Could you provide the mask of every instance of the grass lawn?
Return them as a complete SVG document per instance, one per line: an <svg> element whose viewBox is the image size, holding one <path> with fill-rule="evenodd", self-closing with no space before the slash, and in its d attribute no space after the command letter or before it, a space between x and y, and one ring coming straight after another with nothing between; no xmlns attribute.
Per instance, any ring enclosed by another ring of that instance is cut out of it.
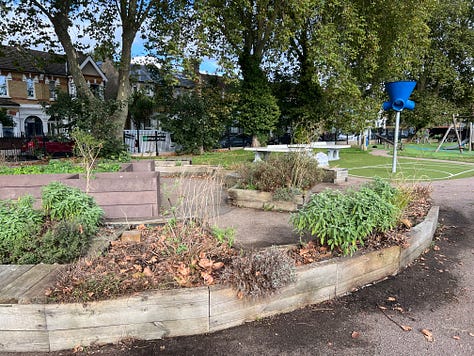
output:
<svg viewBox="0 0 474 356"><path fill-rule="evenodd" d="M470 162L474 163L474 151L463 150L462 155L457 147L457 143L446 143L442 145L441 149L437 152L435 152L438 146L437 142L430 144L409 144L405 145L403 150L398 153L399 156L422 158L439 159L454 161Z"/></svg>
<svg viewBox="0 0 474 356"><path fill-rule="evenodd" d="M375 156L366 151L362 151L357 148L344 149L340 151L340 160L330 162L332 167L349 168L349 175L355 176L371 178L375 176L392 179L424 181L463 178L474 176L474 165L468 165L456 162L442 162L431 160L416 160L402 157L409 152L425 152L425 151L414 149L410 146L418 146L423 147L427 145L406 145L404 150L399 152L397 172L394 176L391 172L392 168L392 157ZM245 162L252 162L254 158L254 153L250 151L245 151L242 149L224 150L209 152L202 155L186 156L182 156L182 158L191 159L194 164L206 164L220 166L229 169L233 169L239 164ZM421 158L432 158L443 159L454 161L453 156L460 156L459 151L442 151L430 157L418 156ZM474 162L470 159L474 157L473 152L465 152L458 160L462 159L468 162Z"/></svg>
<svg viewBox="0 0 474 356"><path fill-rule="evenodd" d="M224 168L229 169L235 168L239 164L245 162L252 162L254 158L254 153L251 151L246 151L242 149L237 149L229 150L225 149L211 152L207 152L201 155L185 156L179 156L179 158L187 158L191 159L193 164L199 165L206 164L206 165L221 166Z"/></svg>
<svg viewBox="0 0 474 356"><path fill-rule="evenodd" d="M404 158L399 154L396 175L392 174L392 157L374 156L367 151L365 152L355 148L341 150L340 156L340 160L331 162L332 167L349 168L349 175L361 177L371 177L378 176L383 178L387 178L403 180L421 180L425 181L434 180L450 179L471 177L474 176L474 165L470 165L454 162L442 162L431 160L417 160ZM436 158L440 159L447 158L436 156ZM405 148L403 152L408 151Z"/></svg>

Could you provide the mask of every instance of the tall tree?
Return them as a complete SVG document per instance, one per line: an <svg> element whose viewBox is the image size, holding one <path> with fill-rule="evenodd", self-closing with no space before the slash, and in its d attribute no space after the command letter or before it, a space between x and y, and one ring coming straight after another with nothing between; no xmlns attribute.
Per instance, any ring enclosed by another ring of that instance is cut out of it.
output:
<svg viewBox="0 0 474 356"><path fill-rule="evenodd" d="M223 62L232 62L238 65L242 79L241 96L236 117L245 131L253 136L253 145L259 145L258 139L274 127L280 113L275 97L271 93L266 73L262 70L262 64L271 50L281 46L282 35L286 33L285 29L284 18L291 1L264 0L203 0L196 3L196 10L207 35L207 44L219 55Z"/></svg>
<svg viewBox="0 0 474 356"><path fill-rule="evenodd" d="M68 65L79 95L90 100L95 99L80 69L78 61L78 51L85 48L72 38L72 33L78 33L79 40L86 35L100 43L106 43L117 48L119 53L119 69L118 88L116 100L122 103L112 117L115 123L115 135L121 138L121 131L126 121L128 105L124 105L130 96L130 85L129 81L132 45L137 35L144 27L152 12L163 5L162 1L151 0L14 0L12 10L14 15L3 23L15 39L21 39L25 45L37 45L41 44L51 49L58 49L55 40L59 42L67 57ZM117 29L121 29L120 44L116 43L113 37Z"/></svg>

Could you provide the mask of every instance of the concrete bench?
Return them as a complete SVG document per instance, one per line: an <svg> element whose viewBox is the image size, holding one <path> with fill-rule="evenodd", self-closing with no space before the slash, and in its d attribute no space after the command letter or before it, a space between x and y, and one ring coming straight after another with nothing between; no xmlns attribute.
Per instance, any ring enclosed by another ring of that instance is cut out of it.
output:
<svg viewBox="0 0 474 356"><path fill-rule="evenodd" d="M248 147L244 150L253 151L255 155L254 162L256 162L267 159L269 155L273 152L280 152L284 153L289 152L306 152L312 156L313 149L321 148L327 150L328 161L332 161L337 160L340 158L339 152L341 149L350 148L350 145L341 145L329 144L326 142L314 142L310 144L279 145L269 145L265 147Z"/></svg>
<svg viewBox="0 0 474 356"><path fill-rule="evenodd" d="M243 150L253 151L255 155L254 162L257 162L262 160L266 160L272 152L286 153L291 152L310 152L313 150L308 147L290 147L287 145L270 145L263 147L247 147Z"/></svg>

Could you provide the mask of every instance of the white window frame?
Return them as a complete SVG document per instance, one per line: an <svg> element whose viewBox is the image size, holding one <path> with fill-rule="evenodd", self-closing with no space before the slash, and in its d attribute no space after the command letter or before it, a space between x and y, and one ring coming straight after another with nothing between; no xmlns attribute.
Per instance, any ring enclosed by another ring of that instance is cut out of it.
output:
<svg viewBox="0 0 474 356"><path fill-rule="evenodd" d="M72 78L70 78L68 84L68 90L69 94L71 97L76 98L77 96L77 90L74 82Z"/></svg>
<svg viewBox="0 0 474 356"><path fill-rule="evenodd" d="M58 80L50 79L52 80L47 81L48 88L49 92L49 97L50 101L54 101L57 100L57 90L56 90L58 86ZM52 90L53 89L55 90Z"/></svg>
<svg viewBox="0 0 474 356"><path fill-rule="evenodd" d="M0 77L5 78L4 89L5 87L5 92L3 95L0 91L0 97L10 97L9 94L9 90L8 81L12 79L11 77L11 73L8 73L8 75L3 74L2 75L0 71ZM3 87L3 85L0 85L0 87Z"/></svg>
<svg viewBox="0 0 474 356"><path fill-rule="evenodd" d="M31 77L31 75L27 77L26 75L23 75L23 80L26 84L26 98L29 99L36 99L36 92L35 83L37 83L39 82L37 77ZM30 94L30 90L31 88L32 92Z"/></svg>

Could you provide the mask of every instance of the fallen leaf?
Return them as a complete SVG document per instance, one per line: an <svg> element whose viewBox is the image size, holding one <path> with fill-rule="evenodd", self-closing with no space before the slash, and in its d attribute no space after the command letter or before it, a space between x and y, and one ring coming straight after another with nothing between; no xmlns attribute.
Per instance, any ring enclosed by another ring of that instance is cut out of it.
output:
<svg viewBox="0 0 474 356"><path fill-rule="evenodd" d="M212 260L205 258L201 258L198 263L198 265L202 268L206 269L211 268L214 262Z"/></svg>
<svg viewBox="0 0 474 356"><path fill-rule="evenodd" d="M470 332L469 331L469 335L472 337L474 337L474 333Z"/></svg>
<svg viewBox="0 0 474 356"><path fill-rule="evenodd" d="M87 266L89 267L92 266L93 262L90 260L85 260L86 267Z"/></svg>
<svg viewBox="0 0 474 356"><path fill-rule="evenodd" d="M459 336L455 335L456 336L451 337L456 340L460 340L461 338Z"/></svg>
<svg viewBox="0 0 474 356"><path fill-rule="evenodd" d="M137 279L141 278L142 274L141 272L137 272L133 274L132 273L132 278Z"/></svg>
<svg viewBox="0 0 474 356"><path fill-rule="evenodd" d="M404 312L403 308L399 307L394 307L393 310L396 310L403 313Z"/></svg>
<svg viewBox="0 0 474 356"><path fill-rule="evenodd" d="M217 262L213 264L212 267L213 270L217 270L223 267L224 265L224 263L222 262Z"/></svg>
<svg viewBox="0 0 474 356"><path fill-rule="evenodd" d="M400 221L405 227L410 228L412 227L412 224L410 220L405 218L406 219L401 219Z"/></svg>
<svg viewBox="0 0 474 356"><path fill-rule="evenodd" d="M427 340L427 341L431 342L434 341L433 335L431 331L427 329L422 329L420 330L423 335L424 335Z"/></svg>
<svg viewBox="0 0 474 356"><path fill-rule="evenodd" d="M148 267L146 267L143 269L143 273L145 276L150 277L154 275L150 268L151 267L146 266Z"/></svg>
<svg viewBox="0 0 474 356"><path fill-rule="evenodd" d="M79 345L75 345L77 346L74 346L73 351L73 353L76 353L84 351L84 350L83 346Z"/></svg>
<svg viewBox="0 0 474 356"><path fill-rule="evenodd" d="M438 251L440 250L440 247L436 245L433 247L433 250Z"/></svg>
<svg viewBox="0 0 474 356"><path fill-rule="evenodd" d="M190 268L185 265L186 264L181 263L177 269L177 271L180 275L184 276L188 276L190 273Z"/></svg>
<svg viewBox="0 0 474 356"><path fill-rule="evenodd" d="M379 309L383 310L387 310L387 308L383 306L378 306Z"/></svg>
<svg viewBox="0 0 474 356"><path fill-rule="evenodd" d="M139 230L145 230L147 229L145 225L143 224L141 224L137 226L136 229Z"/></svg>
<svg viewBox="0 0 474 356"><path fill-rule="evenodd" d="M210 273L205 272L201 272L201 277L203 278L206 285L210 285L213 284L214 280L214 279Z"/></svg>
<svg viewBox="0 0 474 356"><path fill-rule="evenodd" d="M388 296L387 301L396 301L396 298L394 297L389 297Z"/></svg>
<svg viewBox="0 0 474 356"><path fill-rule="evenodd" d="M404 325L400 325L401 328L405 331L411 331L412 329L412 327Z"/></svg>
<svg viewBox="0 0 474 356"><path fill-rule="evenodd" d="M351 335L352 338L354 339L359 338L360 334L359 332L355 331L353 331Z"/></svg>

